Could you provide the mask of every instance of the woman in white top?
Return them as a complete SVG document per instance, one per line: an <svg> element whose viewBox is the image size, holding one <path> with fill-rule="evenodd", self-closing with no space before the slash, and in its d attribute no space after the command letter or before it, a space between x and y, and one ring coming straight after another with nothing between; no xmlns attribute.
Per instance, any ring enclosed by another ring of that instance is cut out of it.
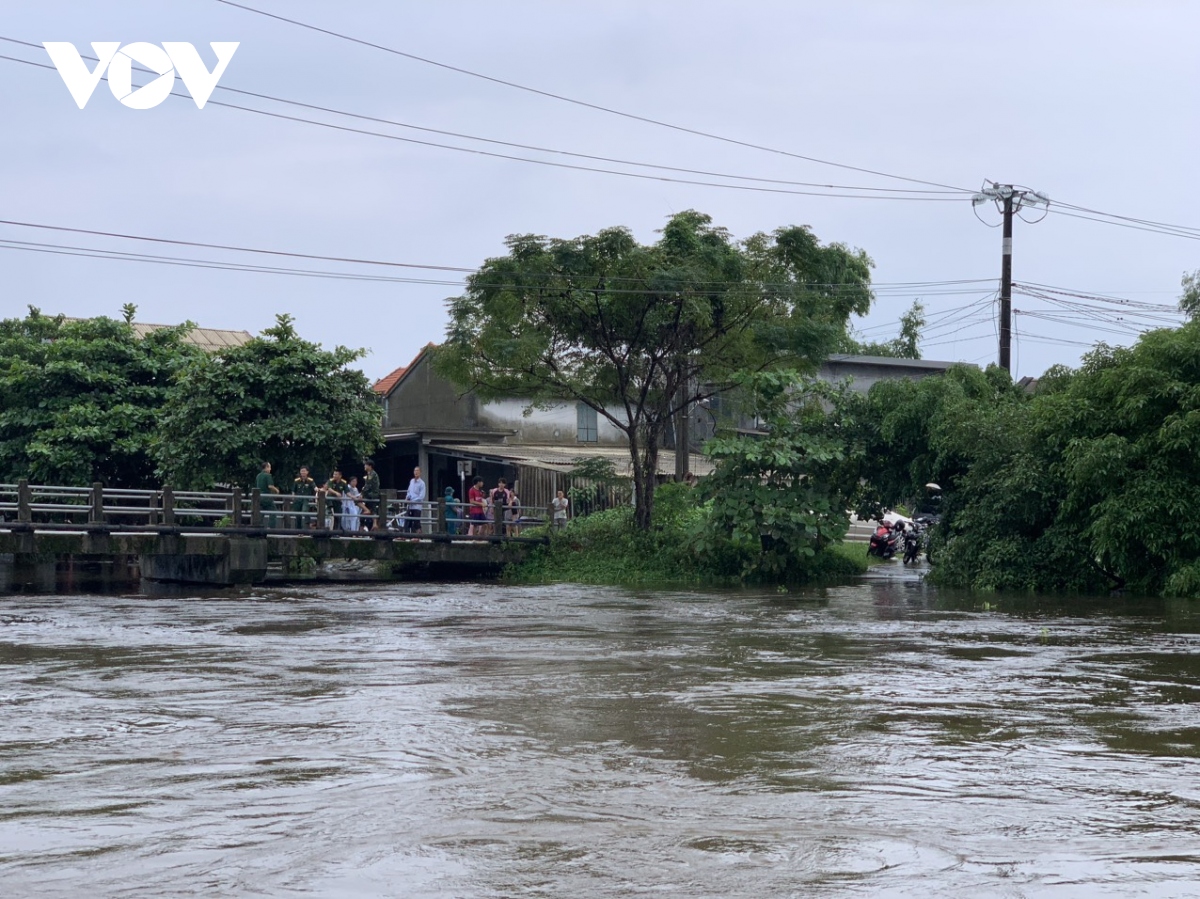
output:
<svg viewBox="0 0 1200 899"><path fill-rule="evenodd" d="M350 477L349 485L343 492L343 508L341 516L343 529L350 532L360 531L361 493L358 487L358 477Z"/></svg>

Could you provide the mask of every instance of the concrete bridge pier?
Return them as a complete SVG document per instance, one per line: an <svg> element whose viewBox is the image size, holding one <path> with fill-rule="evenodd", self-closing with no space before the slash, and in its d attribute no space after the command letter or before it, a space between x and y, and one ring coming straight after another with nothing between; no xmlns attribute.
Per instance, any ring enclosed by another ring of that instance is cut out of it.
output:
<svg viewBox="0 0 1200 899"><path fill-rule="evenodd" d="M262 583L266 578L268 563L268 545L264 537L185 535L160 539L152 550L139 555L142 578L153 581L220 586Z"/></svg>
<svg viewBox="0 0 1200 899"><path fill-rule="evenodd" d="M0 593L29 591L50 593L55 591L57 584L57 568L56 561L52 556L48 559L36 553L0 553Z"/></svg>

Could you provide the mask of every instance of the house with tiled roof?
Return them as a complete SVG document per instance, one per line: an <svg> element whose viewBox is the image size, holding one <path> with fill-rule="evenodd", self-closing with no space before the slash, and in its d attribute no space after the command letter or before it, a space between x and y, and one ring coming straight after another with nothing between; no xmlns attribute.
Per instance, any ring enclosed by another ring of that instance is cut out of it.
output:
<svg viewBox="0 0 1200 899"><path fill-rule="evenodd" d="M439 496L450 486L460 498L474 475L482 476L490 487L501 477L519 483L519 495L528 506L546 506L556 490L566 488L568 475L580 457L611 459L618 472L628 472L630 464L626 434L589 406L572 401L535 409L525 397L484 400L472 391L460 389L437 372L432 363L434 344L428 344L406 365L399 367L372 385L382 404L384 447L375 457L384 488L405 489L414 466L420 465L432 495ZM832 382L849 378L854 389L865 390L880 379L916 379L945 371L953 363L865 356L830 356L817 375ZM713 434L721 396L694 409L689 421L689 455L686 468L701 477L711 471L711 463L698 451ZM667 479L676 473L672 436L667 434L659 458L659 476Z"/></svg>

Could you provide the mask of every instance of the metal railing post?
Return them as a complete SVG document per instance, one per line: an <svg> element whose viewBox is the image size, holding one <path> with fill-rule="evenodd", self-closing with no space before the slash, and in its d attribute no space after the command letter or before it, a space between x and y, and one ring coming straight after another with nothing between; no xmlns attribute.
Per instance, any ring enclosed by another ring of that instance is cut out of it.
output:
<svg viewBox="0 0 1200 899"><path fill-rule="evenodd" d="M391 512L392 506L396 498L396 491L392 489L382 491L380 506L380 528L384 530L388 530L391 517Z"/></svg>
<svg viewBox="0 0 1200 899"><path fill-rule="evenodd" d="M88 518L89 523L96 523L101 524L105 522L103 487L102 483L98 482L93 482L91 490L91 505Z"/></svg>
<svg viewBox="0 0 1200 899"><path fill-rule="evenodd" d="M162 492L162 504L163 522L164 526L171 527L175 526L175 502L173 488L169 485L164 485Z"/></svg>
<svg viewBox="0 0 1200 899"><path fill-rule="evenodd" d="M32 512L31 508L32 500L32 493L27 479L22 478L18 482L18 522L32 522Z"/></svg>

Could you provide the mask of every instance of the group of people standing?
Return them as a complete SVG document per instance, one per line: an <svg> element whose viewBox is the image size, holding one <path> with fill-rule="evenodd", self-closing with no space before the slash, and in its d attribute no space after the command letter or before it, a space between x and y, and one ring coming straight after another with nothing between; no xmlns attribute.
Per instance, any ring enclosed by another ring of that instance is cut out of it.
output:
<svg viewBox="0 0 1200 899"><path fill-rule="evenodd" d="M381 526L379 518L380 480L373 461L369 459L363 462L364 470L361 486L357 475L346 480L339 469L335 469L329 479L322 486L312 478L308 466L300 466L298 477L292 481L290 512L295 515L297 528L314 528L322 527L353 532L376 529ZM254 484L261 494L261 507L265 513L275 513L276 503L272 496L282 493L274 482L271 462L264 462ZM316 498L320 494L326 498L324 523L315 520ZM266 514L263 519L267 527L276 527L278 515Z"/></svg>
<svg viewBox="0 0 1200 899"><path fill-rule="evenodd" d="M476 476L468 493L466 506L468 525L467 534L471 536L503 535L520 536L522 524L521 502L514 489L510 488L505 478L499 478L495 487L489 491L485 490L483 477ZM553 523L556 528L565 527L569 503L563 491L559 490L552 504ZM452 489L447 487L447 498L452 497Z"/></svg>
<svg viewBox="0 0 1200 899"><path fill-rule="evenodd" d="M380 513L381 490L379 476L371 459L364 460L364 474L361 480L355 475L346 480L337 468L323 485L317 483L306 466L301 466L291 488L291 512L295 519L289 526L314 529L321 527L353 532L383 528L386 523ZM450 533L461 533L462 515L458 510L465 508L466 536L520 536L522 524L521 500L503 477L490 491L484 490L484 478L475 476L465 504L457 502L452 486L445 489L447 526ZM389 523L408 532L420 532L429 507L426 483L418 466L406 490L404 512ZM254 484L260 493L265 526L275 528L278 522L275 496L282 494L274 481L271 462L264 462ZM551 505L552 523L556 529L565 528L570 504L563 490L559 490ZM316 497L325 496L325 522L316 521Z"/></svg>

